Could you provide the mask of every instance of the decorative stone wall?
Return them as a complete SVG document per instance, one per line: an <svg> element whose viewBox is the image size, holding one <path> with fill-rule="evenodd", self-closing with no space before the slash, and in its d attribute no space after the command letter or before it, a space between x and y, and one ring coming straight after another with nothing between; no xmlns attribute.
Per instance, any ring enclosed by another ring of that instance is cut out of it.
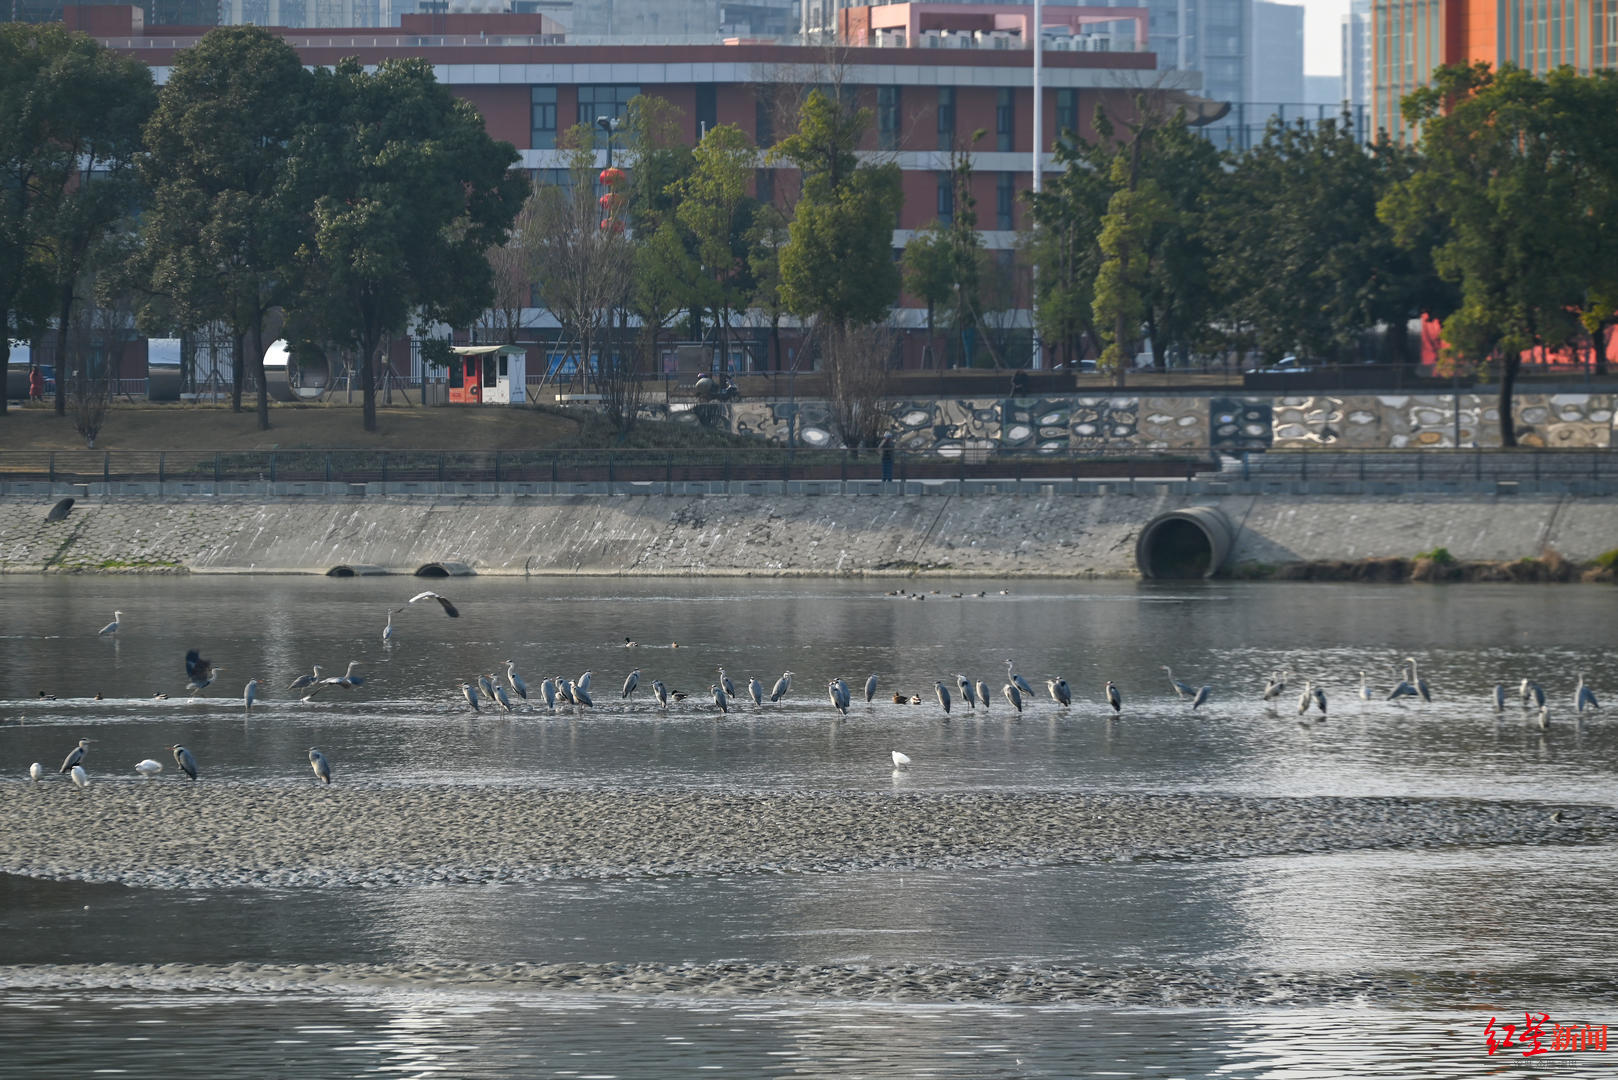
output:
<svg viewBox="0 0 1618 1080"><path fill-rule="evenodd" d="M904 450L952 457L975 450L1014 449L1047 452L1214 447L1231 450L1313 446L1347 448L1449 447L1456 445L1456 408L1460 413L1460 446L1499 446L1498 415L1493 395L1401 395L1347 394L1282 396L1080 396L1047 398L898 400L889 403L890 429ZM813 447L839 446L826 400L746 401L731 404L646 406L647 415L684 422L723 424L740 433ZM1607 394L1518 394L1514 401L1520 445L1565 448L1612 448L1616 395Z"/></svg>

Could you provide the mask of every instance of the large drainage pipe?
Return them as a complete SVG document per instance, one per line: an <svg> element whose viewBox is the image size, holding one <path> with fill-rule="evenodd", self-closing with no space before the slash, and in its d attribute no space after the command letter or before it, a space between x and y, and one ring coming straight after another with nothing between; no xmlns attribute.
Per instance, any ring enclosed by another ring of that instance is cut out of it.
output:
<svg viewBox="0 0 1618 1080"><path fill-rule="evenodd" d="M1183 579L1212 577L1224 564L1233 549L1235 531L1228 519L1220 510L1212 507L1189 507L1159 515L1147 524L1138 535L1136 545L1136 562L1142 577L1152 579Z"/></svg>

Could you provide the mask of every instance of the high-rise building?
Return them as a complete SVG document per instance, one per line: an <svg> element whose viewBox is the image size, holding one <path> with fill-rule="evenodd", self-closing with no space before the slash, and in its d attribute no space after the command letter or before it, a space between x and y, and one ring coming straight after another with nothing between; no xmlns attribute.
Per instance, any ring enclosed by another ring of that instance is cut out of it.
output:
<svg viewBox="0 0 1618 1080"><path fill-rule="evenodd" d="M1372 93L1370 60L1371 52L1371 12L1372 0L1352 0L1349 12L1341 16L1341 82L1340 99L1353 106L1368 106Z"/></svg>
<svg viewBox="0 0 1618 1080"><path fill-rule="evenodd" d="M83 9L132 8L139 12L143 26L213 26L220 22L219 0L0 0L0 22L62 22L65 18L64 8L70 7ZM94 33L95 18L86 13L73 17L72 26Z"/></svg>
<svg viewBox="0 0 1618 1080"><path fill-rule="evenodd" d="M1399 110L1402 97L1427 83L1434 69L1442 65L1484 62L1495 68L1507 63L1541 74L1566 64L1582 71L1618 66L1618 0L1456 0L1372 0L1371 31L1372 109L1375 123L1397 135L1404 132Z"/></svg>
<svg viewBox="0 0 1618 1080"><path fill-rule="evenodd" d="M1303 103L1306 99L1304 84L1304 7L1297 5L1256 0L1251 7L1248 46L1244 54L1245 88L1241 100L1249 105Z"/></svg>

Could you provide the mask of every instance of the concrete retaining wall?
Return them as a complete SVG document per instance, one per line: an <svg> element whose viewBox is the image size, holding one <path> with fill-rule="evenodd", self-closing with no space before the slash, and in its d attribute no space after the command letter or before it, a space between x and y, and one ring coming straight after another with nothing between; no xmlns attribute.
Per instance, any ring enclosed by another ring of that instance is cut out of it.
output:
<svg viewBox="0 0 1618 1080"><path fill-rule="evenodd" d="M1329 495L1286 493L1212 494L1188 492L1183 484L1144 483L1134 492L1083 493L688 496L616 495L253 499L222 497L81 501L63 522L45 522L51 499L0 499L0 572L161 570L227 573L324 573L341 564L407 574L433 562L463 562L477 574L868 574L921 572L1017 576L1133 576L1136 535L1154 516L1189 505L1216 506L1236 528L1231 564L1413 555L1440 545L1462 560L1504 560L1536 555L1547 546L1578 562L1618 546L1618 497L1559 494Z"/></svg>

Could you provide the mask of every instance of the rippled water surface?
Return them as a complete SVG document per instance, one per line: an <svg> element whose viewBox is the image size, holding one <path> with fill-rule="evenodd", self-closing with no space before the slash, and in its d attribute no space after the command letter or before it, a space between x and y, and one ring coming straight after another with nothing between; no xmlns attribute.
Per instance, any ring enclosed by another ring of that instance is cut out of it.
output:
<svg viewBox="0 0 1618 1080"><path fill-rule="evenodd" d="M454 621L429 602L395 615L396 641L380 642L385 613L420 587L406 579L17 579L0 581L0 798L35 760L53 770L78 737L95 738L87 766L98 784L141 783L131 766L179 741L195 752L207 783L312 784L304 750L320 745L342 784L1231 793L1536 800L1566 809L1618 802L1618 721L1575 717L1572 689L1580 670L1604 702L1618 691L1618 606L1610 589L1538 587L1141 586L1125 584L959 581L912 600L872 583L760 580L451 580L438 585L463 611ZM0 879L0 965L189 963L219 974L185 990L0 984L0 1060L39 1075L433 1075L1208 1076L1611 1075L1603 1054L1487 1055L1483 1025L1530 1009L1599 1024L1618 1019L1611 848L1531 846L990 870L584 880L509 887L191 891ZM1135 980L1186 980L1186 1007L1005 1006L731 997L408 986L254 987L253 965L466 965L517 963L1100 968ZM592 669L596 708L585 713L471 714L457 685L512 658L528 681ZM1229 1003L1224 988L1243 973L1408 986L1408 998L1335 1005ZM797 673L785 703L718 714L706 693L721 664L735 681ZM337 672L358 659L367 685L304 703L281 688L312 663ZM996 688L990 709L941 711L931 684L961 670ZM1403 657L1416 657L1435 701L1400 705L1382 700ZM226 669L200 701L185 701L182 654L194 646ZM857 689L877 672L878 700L835 720L824 687L837 674ZM1008 656L1041 693L1019 717L999 694ZM1541 732L1515 703L1525 675L1550 694L1551 730ZM1300 724L1296 695L1306 677L1326 687L1330 718ZM1185 683L1212 685L1211 702L1195 713L1171 691L1162 663ZM1266 675L1292 670L1293 688L1272 711L1258 697ZM644 693L654 677L691 695L664 714ZM1043 694L1046 676L1065 676L1078 700L1064 711ZM253 674L271 691L248 718L237 695ZM1100 692L1109 678L1123 690L1124 710L1114 719ZM616 688L638 666L643 692L626 703ZM95 636L117 607L125 614L116 640ZM1502 716L1488 702L1496 681L1513 690ZM914 759L907 773L891 770L893 748ZM894 691L922 695L923 705L892 704ZM1363 670L1374 700L1356 695Z"/></svg>

